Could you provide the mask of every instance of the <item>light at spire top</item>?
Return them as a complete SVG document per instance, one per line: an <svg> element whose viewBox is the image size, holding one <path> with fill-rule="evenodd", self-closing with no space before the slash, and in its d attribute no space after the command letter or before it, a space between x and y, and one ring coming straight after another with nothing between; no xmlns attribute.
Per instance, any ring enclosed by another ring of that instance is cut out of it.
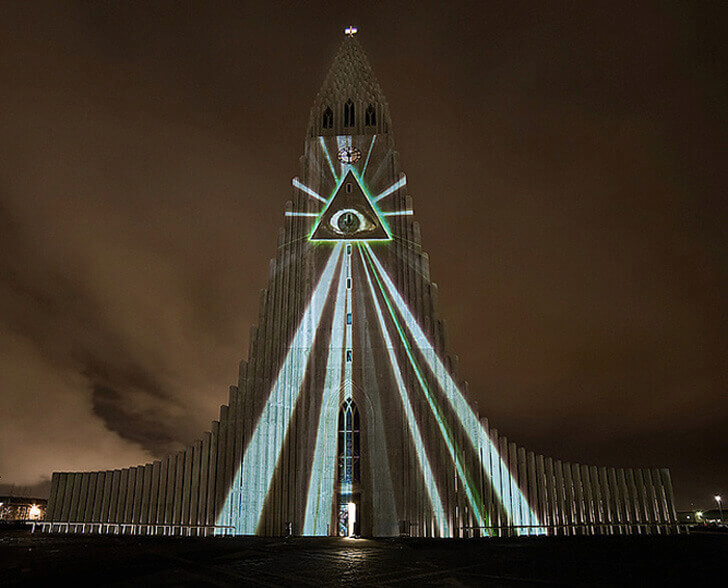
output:
<svg viewBox="0 0 728 588"><path fill-rule="evenodd" d="M344 31L346 35L353 37L358 31L358 30L355 26L351 25L344 30Z"/></svg>

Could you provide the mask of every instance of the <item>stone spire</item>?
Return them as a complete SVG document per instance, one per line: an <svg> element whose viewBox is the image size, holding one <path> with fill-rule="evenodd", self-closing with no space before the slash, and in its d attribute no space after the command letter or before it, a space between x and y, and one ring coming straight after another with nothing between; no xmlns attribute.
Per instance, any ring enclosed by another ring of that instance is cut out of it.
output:
<svg viewBox="0 0 728 588"><path fill-rule="evenodd" d="M375 134L389 132L391 124L388 106L381 88L375 76L365 53L357 39L351 33L347 35L339 48L323 84L315 100L311 113L309 124L309 136L340 134L350 135L359 134ZM354 107L354 125L345 124L344 107L350 100ZM366 111L371 107L375 110L375 123L367 125ZM331 109L333 121L330 127L324 125L324 114L327 109Z"/></svg>

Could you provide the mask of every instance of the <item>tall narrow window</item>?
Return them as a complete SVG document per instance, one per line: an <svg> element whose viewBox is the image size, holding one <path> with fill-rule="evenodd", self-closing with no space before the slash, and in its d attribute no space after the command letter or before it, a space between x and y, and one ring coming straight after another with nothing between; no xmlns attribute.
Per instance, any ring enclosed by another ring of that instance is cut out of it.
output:
<svg viewBox="0 0 728 588"><path fill-rule="evenodd" d="M339 413L338 442L339 473L338 478L339 482L345 484L358 483L360 479L360 468L359 464L360 450L360 422L358 410L355 403L350 399L346 399L342 405Z"/></svg>
<svg viewBox="0 0 728 588"><path fill-rule="evenodd" d="M333 112L329 106L323 111L322 124L323 129L333 129Z"/></svg>
<svg viewBox="0 0 728 588"><path fill-rule="evenodd" d="M353 102L349 99L344 106L344 126L349 127L354 126L355 122L355 108Z"/></svg>
<svg viewBox="0 0 728 588"><path fill-rule="evenodd" d="M365 122L366 126L372 126L376 125L376 112L375 108L373 104L369 104L365 112Z"/></svg>

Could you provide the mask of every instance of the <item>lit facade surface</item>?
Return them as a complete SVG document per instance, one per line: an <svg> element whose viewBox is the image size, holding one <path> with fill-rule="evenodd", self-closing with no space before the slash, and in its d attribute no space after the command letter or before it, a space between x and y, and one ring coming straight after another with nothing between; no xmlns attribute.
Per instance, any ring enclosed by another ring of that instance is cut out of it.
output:
<svg viewBox="0 0 728 588"><path fill-rule="evenodd" d="M252 332L248 358L240 363L239 379L209 432L182 452L145 465L120 470L54 474L46 521L65 531L151 534L328 535L459 537L543 534L669 532L676 521L669 470L609 468L567 463L526 450L491 427L468 397L447 346L437 310L437 286L430 281L428 258L422 249L412 201L393 141L388 105L357 40L351 32L345 38L311 112L299 176L292 180L292 199L287 205L258 324Z"/></svg>

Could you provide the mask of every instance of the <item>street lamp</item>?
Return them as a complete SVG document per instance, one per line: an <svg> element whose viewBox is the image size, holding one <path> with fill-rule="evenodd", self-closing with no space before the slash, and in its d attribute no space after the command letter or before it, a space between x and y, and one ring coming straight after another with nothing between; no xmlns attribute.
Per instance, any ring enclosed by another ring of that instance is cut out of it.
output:
<svg viewBox="0 0 728 588"><path fill-rule="evenodd" d="M722 500L720 495L715 495L714 498L718 504L718 506L720 514L720 519L722 525L723 522L723 515L721 501Z"/></svg>

